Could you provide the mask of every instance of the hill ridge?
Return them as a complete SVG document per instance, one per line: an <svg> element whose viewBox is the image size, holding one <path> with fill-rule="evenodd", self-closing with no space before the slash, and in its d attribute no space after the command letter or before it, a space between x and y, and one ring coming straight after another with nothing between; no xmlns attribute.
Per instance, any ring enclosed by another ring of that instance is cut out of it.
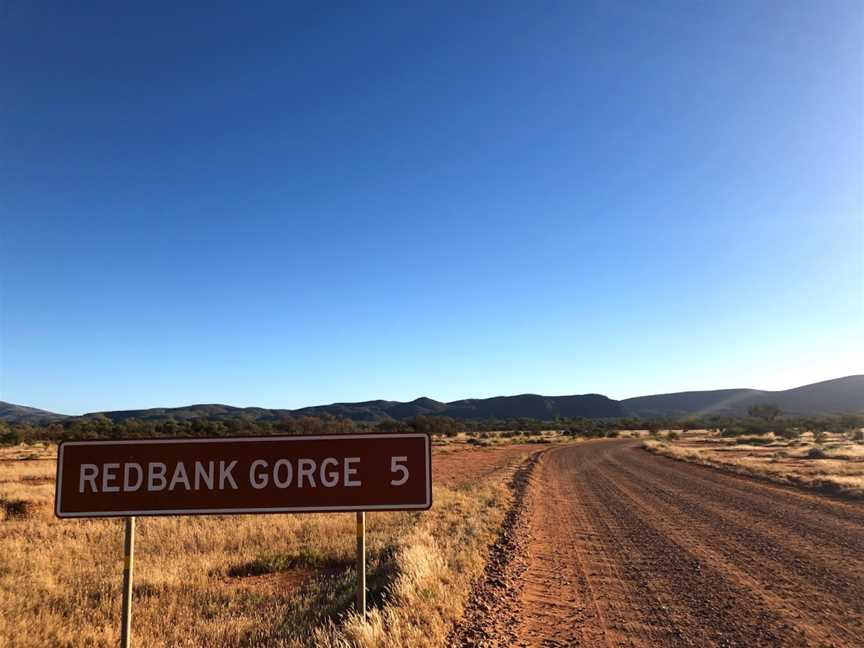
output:
<svg viewBox="0 0 864 648"><path fill-rule="evenodd" d="M864 375L857 374L781 390L772 391L747 388L681 391L628 398L618 401L598 393L552 396L531 393L483 398L468 398L445 402L422 396L406 402L381 399L310 406L292 410L255 407L240 407L217 403L198 403L185 406L107 411L87 413L83 417L105 416L117 422L131 418L155 420L204 418L218 420L237 418L255 420L276 420L296 416L335 416L360 421L402 420L416 416L447 416L457 419L489 419L532 418L551 420L557 417L616 418L628 416L676 418L717 414L744 414L751 405L761 402L776 403L785 413L806 415L864 413ZM60 421L74 417L0 401L0 421L19 423L46 423Z"/></svg>

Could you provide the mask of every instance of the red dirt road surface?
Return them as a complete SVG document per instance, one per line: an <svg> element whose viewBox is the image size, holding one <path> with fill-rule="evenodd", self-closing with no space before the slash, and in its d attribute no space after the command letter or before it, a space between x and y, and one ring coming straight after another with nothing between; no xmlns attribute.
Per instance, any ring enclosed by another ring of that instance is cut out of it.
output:
<svg viewBox="0 0 864 648"><path fill-rule="evenodd" d="M501 541L493 551L485 581L476 590L452 643L465 646L710 647L864 647L864 505L780 487L649 454L631 440L589 442L551 448L537 461L518 494Z"/></svg>

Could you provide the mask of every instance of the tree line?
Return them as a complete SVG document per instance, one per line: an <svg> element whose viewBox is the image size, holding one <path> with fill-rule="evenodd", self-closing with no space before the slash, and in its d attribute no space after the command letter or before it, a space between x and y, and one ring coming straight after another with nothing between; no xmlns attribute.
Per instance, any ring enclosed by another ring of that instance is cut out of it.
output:
<svg viewBox="0 0 864 648"><path fill-rule="evenodd" d="M506 419L458 420L444 416L417 416L409 419L368 422L330 416L291 416L276 420L255 420L236 418L214 420L205 418L154 420L129 419L114 421L102 415L91 415L44 424L14 424L0 421L0 445L49 441L92 439L125 439L163 437L205 437L340 434L363 432L423 432L431 435L452 437L461 432L472 433L506 432L511 433L535 433L545 430L558 430L568 435L588 438L617 436L621 430L646 430L654 436L665 430L687 430L706 429L722 436L760 435L771 432L784 438L795 439L805 432L824 434L829 432L856 435L863 439L864 415L805 417L786 415L776 405L760 404L750 408L746 416L709 415L705 417L667 418L661 417L639 418L594 419L581 417L541 420L522 417Z"/></svg>

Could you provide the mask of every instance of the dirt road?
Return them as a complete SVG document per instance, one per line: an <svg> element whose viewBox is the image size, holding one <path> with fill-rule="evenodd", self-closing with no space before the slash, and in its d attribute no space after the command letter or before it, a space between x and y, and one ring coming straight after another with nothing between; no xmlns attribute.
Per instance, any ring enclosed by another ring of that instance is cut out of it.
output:
<svg viewBox="0 0 864 648"><path fill-rule="evenodd" d="M839 501L743 478L649 454L631 440L591 442L554 448L544 454L534 469L516 522L521 556L514 556L502 574L488 573L485 588L497 588L497 593L469 611L458 641L469 646L724 647L864 647L864 504Z"/></svg>

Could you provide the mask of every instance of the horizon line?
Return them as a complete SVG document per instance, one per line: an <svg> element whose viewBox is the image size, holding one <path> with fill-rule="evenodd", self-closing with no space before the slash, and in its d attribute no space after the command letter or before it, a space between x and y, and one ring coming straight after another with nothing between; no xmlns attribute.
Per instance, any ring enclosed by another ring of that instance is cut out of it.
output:
<svg viewBox="0 0 864 648"><path fill-rule="evenodd" d="M69 414L52 410L46 410L35 406L1 401L11 405L26 407L61 416L74 417L111 412L145 411L157 409L169 410L205 406L217 406L241 409L283 410L293 412L305 409L328 407L336 405L354 405L379 401L406 404L425 398L445 405L466 400L486 400L494 398L509 398L523 396L537 396L545 398L559 398L575 396L602 396L616 402L621 402L638 398L663 396L676 394L740 390L745 391L756 391L768 393L777 393L814 385L857 377L864 377L864 373L856 373L772 390L749 387L739 387L704 389L686 389L643 394L617 399L599 392L587 392L552 395L529 392L460 398L449 401L441 401L424 394L408 400L394 400L382 398L353 401L335 401L292 408L286 407L267 407L260 405L231 405L226 403L212 402L187 403L178 405L156 405L148 407L135 407L115 409L87 410L79 414Z"/></svg>

